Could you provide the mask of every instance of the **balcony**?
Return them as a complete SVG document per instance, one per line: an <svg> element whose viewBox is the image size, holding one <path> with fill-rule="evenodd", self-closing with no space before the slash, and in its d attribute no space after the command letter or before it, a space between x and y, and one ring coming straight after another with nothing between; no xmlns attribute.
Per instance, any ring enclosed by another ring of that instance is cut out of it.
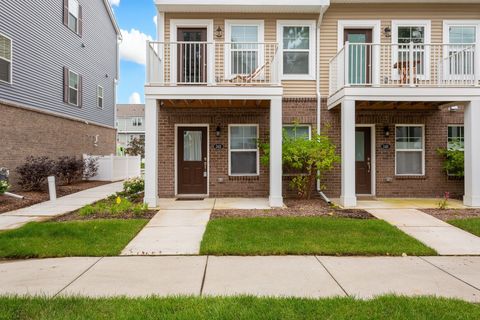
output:
<svg viewBox="0 0 480 320"><path fill-rule="evenodd" d="M212 87L265 87L280 86L278 62L279 64L279 52L277 43L237 43L215 42L148 42L147 47L147 86L173 87L174 86L193 87L197 86Z"/></svg>
<svg viewBox="0 0 480 320"><path fill-rule="evenodd" d="M423 92L434 93L444 88L457 88L458 94L462 89L480 86L480 55L475 44L420 44L416 43L398 44L382 44L348 43L330 60L329 79L329 94L332 101L338 101L338 97L333 100L332 96L338 96L339 92L348 88L373 88L372 93L381 92L385 97L386 93L399 92L394 90L386 91L386 89L411 88L425 88ZM421 94L419 90L411 94ZM437 91L427 90L428 89L437 89Z"/></svg>

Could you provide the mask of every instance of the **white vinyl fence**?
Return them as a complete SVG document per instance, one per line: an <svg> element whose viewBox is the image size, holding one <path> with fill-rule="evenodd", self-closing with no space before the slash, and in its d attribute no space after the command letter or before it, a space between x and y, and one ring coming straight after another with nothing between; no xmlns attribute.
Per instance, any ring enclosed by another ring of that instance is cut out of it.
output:
<svg viewBox="0 0 480 320"><path fill-rule="evenodd" d="M98 164L99 166L97 174L89 180L104 181L117 181L141 176L141 156L117 156L113 155L105 156L85 155L84 153L84 160L90 158L94 158L98 159Z"/></svg>

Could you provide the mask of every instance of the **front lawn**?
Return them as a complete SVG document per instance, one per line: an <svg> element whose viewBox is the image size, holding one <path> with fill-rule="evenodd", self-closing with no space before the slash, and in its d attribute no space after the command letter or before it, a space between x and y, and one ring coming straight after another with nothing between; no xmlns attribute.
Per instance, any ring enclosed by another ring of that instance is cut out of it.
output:
<svg viewBox="0 0 480 320"><path fill-rule="evenodd" d="M449 223L455 226L473 234L480 237L480 218L470 218L466 219L448 220L448 224Z"/></svg>
<svg viewBox="0 0 480 320"><path fill-rule="evenodd" d="M201 244L201 254L222 255L295 255L401 255L405 253L409 255L436 255L436 252L396 228L381 220L371 219L362 219L315 217L271 217L267 218L227 218L210 220Z"/></svg>
<svg viewBox="0 0 480 320"><path fill-rule="evenodd" d="M186 297L130 299L126 298L95 299L85 298L22 298L8 297L0 298L0 319L156 319L206 319L210 320L221 319L333 319L387 319L391 320L404 319L460 319L467 320L480 318L480 305L461 301L427 297L408 298L404 297L387 296L369 300L356 300L352 298L336 298L315 300L286 298L279 299L271 298L238 297L224 298L204 298Z"/></svg>
<svg viewBox="0 0 480 320"><path fill-rule="evenodd" d="M113 256L118 255L121 251L136 234L141 230L148 220L142 219L132 219L128 220L102 220L82 221L30 223L18 229L8 231L0 232L0 258L35 258L58 257L81 256Z"/></svg>

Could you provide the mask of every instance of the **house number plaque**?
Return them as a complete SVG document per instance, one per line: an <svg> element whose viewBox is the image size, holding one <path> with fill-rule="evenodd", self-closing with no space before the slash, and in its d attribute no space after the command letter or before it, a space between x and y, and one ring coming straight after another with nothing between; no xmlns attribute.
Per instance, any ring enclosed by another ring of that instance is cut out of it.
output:
<svg viewBox="0 0 480 320"><path fill-rule="evenodd" d="M223 149L224 145L223 147L223 144L214 144L214 146L213 146L215 150L219 150Z"/></svg>

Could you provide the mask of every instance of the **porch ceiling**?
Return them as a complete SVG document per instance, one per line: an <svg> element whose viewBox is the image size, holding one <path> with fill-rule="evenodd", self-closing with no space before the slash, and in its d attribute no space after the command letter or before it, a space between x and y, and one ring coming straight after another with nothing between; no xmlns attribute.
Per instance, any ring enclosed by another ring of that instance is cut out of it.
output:
<svg viewBox="0 0 480 320"><path fill-rule="evenodd" d="M160 106L168 108L217 108L221 107L234 108L266 108L270 107L270 100L230 100L208 99L205 100L201 99L194 99L190 100L186 99L180 100L175 100L160 100Z"/></svg>
<svg viewBox="0 0 480 320"><path fill-rule="evenodd" d="M448 102L421 102L389 101L356 101L356 110L437 110L440 106L448 104Z"/></svg>

